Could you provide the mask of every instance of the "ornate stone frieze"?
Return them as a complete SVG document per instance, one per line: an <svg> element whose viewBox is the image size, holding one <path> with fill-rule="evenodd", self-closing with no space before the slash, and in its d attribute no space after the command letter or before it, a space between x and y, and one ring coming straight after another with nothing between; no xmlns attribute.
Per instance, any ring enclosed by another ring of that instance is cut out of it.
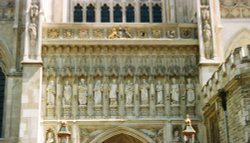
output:
<svg viewBox="0 0 250 143"><path fill-rule="evenodd" d="M224 2L221 2L221 7L220 5L221 11L221 17L224 18L250 18L250 2L242 0L235 1L231 0L228 0Z"/></svg>
<svg viewBox="0 0 250 143"><path fill-rule="evenodd" d="M44 35L43 40L55 39L60 40L64 39L67 40L73 39L76 40L86 39L84 40L97 39L115 40L118 39L126 39L130 40L150 38L165 39L175 39L179 38L184 39L197 39L197 35L196 33L197 29L196 25L192 24L180 24L176 25L172 24L155 24L151 26L150 25L145 28L140 28L143 26L139 24L127 25L122 25L109 24L105 24L105 26L97 24L98 23L93 24L89 24L85 23L86 24L79 25L71 24L73 25L67 24L59 24L61 25L53 24L44 24L43 31Z"/></svg>

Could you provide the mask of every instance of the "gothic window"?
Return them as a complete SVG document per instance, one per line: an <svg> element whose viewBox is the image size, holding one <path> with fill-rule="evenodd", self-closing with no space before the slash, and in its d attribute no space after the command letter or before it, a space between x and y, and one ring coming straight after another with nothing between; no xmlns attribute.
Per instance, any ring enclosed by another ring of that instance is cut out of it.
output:
<svg viewBox="0 0 250 143"><path fill-rule="evenodd" d="M78 3L74 8L74 22L82 22L83 20L82 16L83 18L83 15L82 6Z"/></svg>
<svg viewBox="0 0 250 143"><path fill-rule="evenodd" d="M134 22L135 17L134 12L134 8L130 3L126 8L126 22Z"/></svg>
<svg viewBox="0 0 250 143"><path fill-rule="evenodd" d="M0 137L2 137L3 120L4 103L4 96L5 82L5 77L4 72L3 74L1 67L0 70Z"/></svg>
<svg viewBox="0 0 250 143"><path fill-rule="evenodd" d="M110 15L109 6L108 8L107 4L104 4L101 8L101 22L110 22Z"/></svg>
<svg viewBox="0 0 250 143"><path fill-rule="evenodd" d="M122 10L120 9L122 9L120 5L116 4L114 7L114 13L113 14L114 18L114 22L122 22Z"/></svg>
<svg viewBox="0 0 250 143"><path fill-rule="evenodd" d="M143 4L140 8L140 18L141 22L149 22L149 7L145 4Z"/></svg>
<svg viewBox="0 0 250 143"><path fill-rule="evenodd" d="M158 22L162 22L162 11L161 6L160 6L157 4L153 6L153 22L158 23Z"/></svg>
<svg viewBox="0 0 250 143"><path fill-rule="evenodd" d="M87 22L95 22L95 7L91 4L87 6L86 19Z"/></svg>

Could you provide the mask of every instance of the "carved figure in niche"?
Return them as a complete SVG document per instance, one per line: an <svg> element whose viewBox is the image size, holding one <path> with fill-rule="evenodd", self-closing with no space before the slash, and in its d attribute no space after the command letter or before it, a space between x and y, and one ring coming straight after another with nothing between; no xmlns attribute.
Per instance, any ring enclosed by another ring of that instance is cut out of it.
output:
<svg viewBox="0 0 250 143"><path fill-rule="evenodd" d="M203 36L205 51L205 56L207 59L211 59L212 57L212 52L211 41L212 35L211 31L211 27L207 20L205 22L204 20L203 32Z"/></svg>
<svg viewBox="0 0 250 143"><path fill-rule="evenodd" d="M116 81L117 80L113 79L111 84L110 86L110 90L109 97L111 106L112 105L117 105L117 100L118 86L116 83Z"/></svg>
<svg viewBox="0 0 250 143"><path fill-rule="evenodd" d="M205 7L203 8L201 13L202 13L203 29L203 38L205 50L204 48L205 57L208 59L211 59L212 58L211 55L212 57L211 53L212 55L211 39L212 38L211 25L209 23L210 18L209 7Z"/></svg>
<svg viewBox="0 0 250 143"><path fill-rule="evenodd" d="M190 105L194 104L195 98L195 94L194 89L195 89L194 85L191 81L191 78L188 78L187 81L188 82L186 86L186 91L187 89L186 93L187 91L187 103Z"/></svg>
<svg viewBox="0 0 250 143"><path fill-rule="evenodd" d="M148 94L148 90L150 86L149 85L146 81L147 80L143 79L143 82L140 89L141 93L141 104L143 105L147 105L148 103L148 96L149 98Z"/></svg>
<svg viewBox="0 0 250 143"><path fill-rule="evenodd" d="M129 80L128 79L126 86L125 84L125 89L126 101L126 105L132 105L133 103L133 99L134 87L133 83Z"/></svg>
<svg viewBox="0 0 250 143"><path fill-rule="evenodd" d="M158 81L156 86L157 100L157 104L163 104L163 84L162 86L161 81Z"/></svg>
<svg viewBox="0 0 250 143"><path fill-rule="evenodd" d="M37 4L36 3L32 3L30 7L30 19L31 23L36 23L38 20L39 12L39 8Z"/></svg>
<svg viewBox="0 0 250 143"><path fill-rule="evenodd" d="M79 93L78 97L78 101L80 105L86 105L87 104L88 94L87 95L88 89L86 82L85 84L85 79L81 79L78 87Z"/></svg>
<svg viewBox="0 0 250 143"><path fill-rule="evenodd" d="M180 84L176 83L176 80L174 76L172 79L171 92L172 105L173 104L179 104L179 94L180 94L179 92L180 88L179 90L179 85Z"/></svg>
<svg viewBox="0 0 250 143"><path fill-rule="evenodd" d="M34 42L32 41L37 39L37 25L34 23L32 23L30 24L28 29L31 42ZM32 46L34 46L34 43L31 43Z"/></svg>
<svg viewBox="0 0 250 143"><path fill-rule="evenodd" d="M47 92L47 105L55 105L55 103L56 89L55 84L53 80L51 80L48 85L46 90Z"/></svg>
<svg viewBox="0 0 250 143"><path fill-rule="evenodd" d="M63 101L64 105L70 105L71 103L72 93L72 89L71 85L70 85L68 80L65 82L63 96L64 94L64 100Z"/></svg>
<svg viewBox="0 0 250 143"><path fill-rule="evenodd" d="M102 92L103 88L102 84L100 80L97 80L95 84L94 91L94 97L95 105L101 105L102 103Z"/></svg>
<svg viewBox="0 0 250 143"><path fill-rule="evenodd" d="M49 129L46 135L46 143L56 143L55 138L55 136L53 132L51 132L53 131Z"/></svg>
<svg viewBox="0 0 250 143"><path fill-rule="evenodd" d="M175 129L173 139L173 143L181 143L182 141L180 133L177 129L176 131Z"/></svg>

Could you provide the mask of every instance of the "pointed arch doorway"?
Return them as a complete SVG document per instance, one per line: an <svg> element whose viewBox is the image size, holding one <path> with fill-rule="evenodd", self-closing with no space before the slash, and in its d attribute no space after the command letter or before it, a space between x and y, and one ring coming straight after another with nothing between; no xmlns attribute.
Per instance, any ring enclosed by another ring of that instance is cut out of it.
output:
<svg viewBox="0 0 250 143"><path fill-rule="evenodd" d="M142 143L141 141L134 137L126 134L121 133L121 134L116 135L104 141L103 143Z"/></svg>
<svg viewBox="0 0 250 143"><path fill-rule="evenodd" d="M92 140L90 143L155 143L150 137L132 128L126 127L115 127L117 128L112 128L105 131Z"/></svg>

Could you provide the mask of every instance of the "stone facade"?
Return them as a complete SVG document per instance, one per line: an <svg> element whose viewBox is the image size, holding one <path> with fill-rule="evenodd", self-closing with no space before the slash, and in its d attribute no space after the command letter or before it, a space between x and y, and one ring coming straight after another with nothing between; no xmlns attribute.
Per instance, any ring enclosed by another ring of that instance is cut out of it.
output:
<svg viewBox="0 0 250 143"><path fill-rule="evenodd" d="M121 141L125 143L178 143L184 140L182 133L184 126L184 119L188 113L197 132L195 142L211 143L222 142L249 142L250 136L249 119L249 108L250 104L249 91L249 57L250 32L249 21L249 2L245 0L223 0L219 1L207 0L113 0L94 1L86 0L29 0L25 1L13 0L0 1L0 72L7 77L1 81L4 91L0 91L0 95L4 97L3 127L0 142L9 143L60 143L62 140L58 134L61 129L67 130L70 137L64 140L73 143L109 143ZM108 12L109 22L102 22L102 11L104 5ZM88 14L95 18L92 22L88 22ZM131 22L126 19L128 15L133 18ZM120 22L115 21L116 17L120 17ZM146 16L146 23L143 19L142 15ZM78 18L83 21L74 22ZM118 9L120 13L114 12ZM61 123L66 121L67 125Z"/></svg>

